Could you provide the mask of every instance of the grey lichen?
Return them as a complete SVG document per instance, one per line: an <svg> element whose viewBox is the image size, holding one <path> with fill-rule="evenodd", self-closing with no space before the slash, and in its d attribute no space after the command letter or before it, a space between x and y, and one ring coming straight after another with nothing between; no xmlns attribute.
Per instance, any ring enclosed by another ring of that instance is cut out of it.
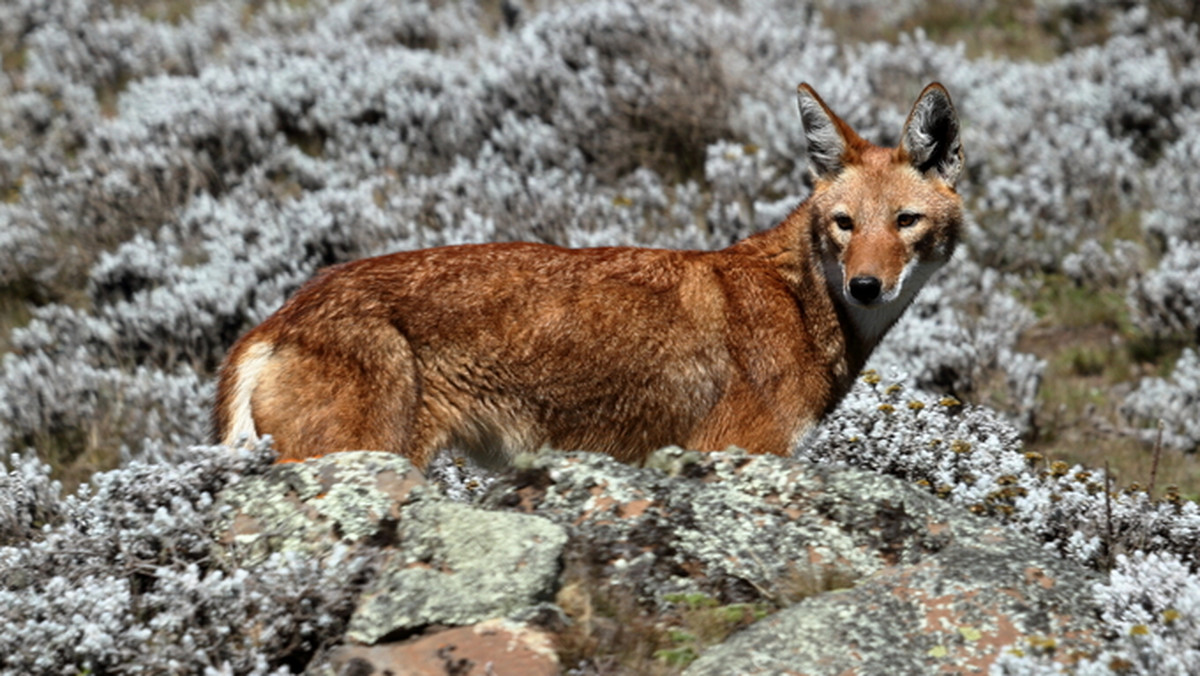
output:
<svg viewBox="0 0 1200 676"><path fill-rule="evenodd" d="M1076 651L1093 651L1100 643L1091 592L1094 576L1070 561L1064 561L1001 529L986 533L980 531L917 563L886 568L842 593L817 595L767 618L704 654L684 673L688 676L723 676L727 674L824 673L983 673L1000 652L1023 637L1058 636L1063 660Z"/></svg>
<svg viewBox="0 0 1200 676"><path fill-rule="evenodd" d="M356 543L375 537L390 539L389 529L394 529L401 505L423 493L430 494L419 471L406 459L392 454L367 452L333 454L316 462L293 463L276 465L263 475L244 480L223 493L218 508L221 517L215 529L216 538L225 545L224 551L246 566L259 562L274 552L297 551L319 557L337 542Z"/></svg>
<svg viewBox="0 0 1200 676"><path fill-rule="evenodd" d="M357 642L373 643L390 634L411 632L430 624L465 625L511 614L550 598L555 588L562 548L567 539L566 529L542 517L489 511L457 503L429 501L406 506L400 517L400 540L402 544L388 558L351 619L347 636Z"/></svg>

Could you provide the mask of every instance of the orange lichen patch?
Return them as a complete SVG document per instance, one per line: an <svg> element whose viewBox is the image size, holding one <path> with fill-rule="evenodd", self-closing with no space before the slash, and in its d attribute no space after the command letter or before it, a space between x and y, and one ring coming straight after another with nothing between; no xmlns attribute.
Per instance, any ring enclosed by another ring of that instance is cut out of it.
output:
<svg viewBox="0 0 1200 676"><path fill-rule="evenodd" d="M1011 598L1017 601L1024 602L1027 600L1026 595L1016 589L1010 588L1002 588L996 590L998 593Z"/></svg>
<svg viewBox="0 0 1200 676"><path fill-rule="evenodd" d="M628 503L616 505L616 515L620 518L635 518L640 516L655 502L649 498L630 501Z"/></svg>
<svg viewBox="0 0 1200 676"><path fill-rule="evenodd" d="M881 575L887 578L888 593L917 610L923 620L914 633L930 641L933 647L928 653L930 669L939 673L986 673L1006 648L1019 644L1037 646L1036 639L1023 634L1005 602L998 601L993 595L996 590L1019 601L1028 599L1017 590L948 589L946 593L933 594L918 581L926 576L919 571L940 568L940 563L929 561L910 567L881 571ZM1025 583L1048 588L1057 583L1043 570L1030 565L1025 572ZM1051 639L1085 646L1095 644L1095 637L1087 633L1060 632ZM1070 626L1070 618L1054 617L1053 625ZM1054 657L1060 663L1068 657L1064 652Z"/></svg>
<svg viewBox="0 0 1200 676"><path fill-rule="evenodd" d="M299 463L303 462L308 458L281 458L276 460L274 464L284 464ZM313 459L318 458L323 456L312 456Z"/></svg>
<svg viewBox="0 0 1200 676"><path fill-rule="evenodd" d="M925 631L949 632L964 627L964 619L956 609L977 596L977 591L934 597L926 597L922 591L912 595L925 609Z"/></svg>
<svg viewBox="0 0 1200 676"><path fill-rule="evenodd" d="M1035 583L1046 589L1054 588L1056 582L1044 573L1042 569L1035 567L1030 567L1025 569L1025 582L1031 584Z"/></svg>
<svg viewBox="0 0 1200 676"><path fill-rule="evenodd" d="M909 602L919 597L920 592L911 585L911 580L915 572L916 566L910 567L901 567L887 566L877 573L879 577L889 579L890 593L901 601Z"/></svg>
<svg viewBox="0 0 1200 676"><path fill-rule="evenodd" d="M239 511L234 517L229 527L221 536L220 541L224 544L229 545L235 542L237 537L245 535L256 535L261 533L261 524L257 519Z"/></svg>
<svg viewBox="0 0 1200 676"><path fill-rule="evenodd" d="M593 494L596 495L594 502L594 507L584 514L585 517L597 512L605 512L614 511L620 504L616 499L606 495Z"/></svg>
<svg viewBox="0 0 1200 676"><path fill-rule="evenodd" d="M1000 544L1008 542L1010 539L1005 531L998 527L988 528L988 531L981 536L981 541L986 544Z"/></svg>
<svg viewBox="0 0 1200 676"><path fill-rule="evenodd" d="M392 470L387 470L376 475L376 489L394 500L391 512L393 517L398 516L399 506L406 501L413 489L426 483L422 475L415 470L406 472L402 474Z"/></svg>
<svg viewBox="0 0 1200 676"><path fill-rule="evenodd" d="M521 513L533 513L537 508L545 494L544 490L531 486L525 486L515 490L514 493L518 498L517 504L512 505L512 509Z"/></svg>
<svg viewBox="0 0 1200 676"><path fill-rule="evenodd" d="M612 522L597 516L618 512L617 509L620 504L616 499L604 494L605 486L594 486L588 490L593 496L592 507L582 511L573 524L577 526L590 521L597 524Z"/></svg>
<svg viewBox="0 0 1200 676"><path fill-rule="evenodd" d="M1001 653L1002 649L1015 644L1019 639L1021 635L1020 631L1007 615L999 614L994 617L996 624L994 628L982 633L980 637L975 643L975 648L979 651L985 666L990 666Z"/></svg>
<svg viewBox="0 0 1200 676"><path fill-rule="evenodd" d="M946 660L938 670L944 673L986 673L1005 648L1016 643L1023 636L1010 618L1003 613L972 602L977 591L922 600L922 604L926 610L926 633L944 633L946 638L938 643L946 651L938 657ZM986 616L985 624L967 624L962 612L968 609L983 610Z"/></svg>
<svg viewBox="0 0 1200 676"><path fill-rule="evenodd" d="M506 620L489 620L476 625L452 628L425 634L405 641L372 646L341 646L334 651L333 661L341 674L352 670L346 666L354 662L366 669L362 673L401 673L422 674L447 673L447 665L453 665L453 673L463 676L482 676L493 673L532 676L550 676L562 672L550 634Z"/></svg>

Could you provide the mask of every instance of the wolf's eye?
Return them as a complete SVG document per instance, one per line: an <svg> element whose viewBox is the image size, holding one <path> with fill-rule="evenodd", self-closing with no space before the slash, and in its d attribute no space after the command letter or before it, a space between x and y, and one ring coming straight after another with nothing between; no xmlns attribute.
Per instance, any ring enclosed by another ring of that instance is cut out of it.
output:
<svg viewBox="0 0 1200 676"><path fill-rule="evenodd" d="M853 220L848 214L837 214L833 216L834 221L838 228L844 231L849 231L853 229Z"/></svg>
<svg viewBox="0 0 1200 676"><path fill-rule="evenodd" d="M906 228L915 224L921 217L919 214L908 212L902 212L897 217L897 226L901 228Z"/></svg>

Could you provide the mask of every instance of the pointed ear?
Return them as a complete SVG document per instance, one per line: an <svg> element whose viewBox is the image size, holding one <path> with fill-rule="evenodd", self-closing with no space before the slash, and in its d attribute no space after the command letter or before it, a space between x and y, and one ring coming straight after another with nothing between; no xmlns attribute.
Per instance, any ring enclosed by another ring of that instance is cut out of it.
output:
<svg viewBox="0 0 1200 676"><path fill-rule="evenodd" d="M923 174L933 172L949 185L954 186L966 161L961 144L959 121L948 93L940 83L932 83L926 87L917 100L904 126L900 148L914 167Z"/></svg>
<svg viewBox="0 0 1200 676"><path fill-rule="evenodd" d="M843 169L850 142L846 135L848 128L827 106L812 87L805 83L798 85L798 107L807 142L807 153L810 171L816 179L833 180Z"/></svg>

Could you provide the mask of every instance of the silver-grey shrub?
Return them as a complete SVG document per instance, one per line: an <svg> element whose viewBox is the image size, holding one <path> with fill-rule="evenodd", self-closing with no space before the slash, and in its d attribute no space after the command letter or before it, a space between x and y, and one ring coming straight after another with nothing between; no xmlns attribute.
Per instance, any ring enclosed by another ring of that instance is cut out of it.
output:
<svg viewBox="0 0 1200 676"><path fill-rule="evenodd" d="M1123 413L1149 428L1141 431L1147 441L1158 441L1159 436L1158 425L1162 424L1161 441L1165 446L1183 451L1194 453L1200 450L1200 368L1200 353L1190 348L1184 350L1168 378L1150 377L1142 379L1135 390L1126 397L1122 406Z"/></svg>
<svg viewBox="0 0 1200 676"><path fill-rule="evenodd" d="M243 475L261 472L275 455L265 448L239 452L224 448L196 447L177 453L174 462L147 464L135 462L120 470L96 476L94 487L63 499L45 480L46 469L31 459L14 459L17 468L0 478L5 489L0 495L0 620L0 670L4 673L100 673L118 670L134 673L292 673L341 634L354 604L356 577L370 562L336 553L324 562L279 553L255 568L231 568L212 555L213 495ZM31 530L29 513L46 525Z"/></svg>
<svg viewBox="0 0 1200 676"><path fill-rule="evenodd" d="M799 447L798 454L813 461L873 469L906 478L977 513L991 515L1027 532L1047 547L1093 567L1104 569L1118 552L1163 552L1195 567L1200 545L1200 508L1192 501L1149 501L1143 490L1115 494L1101 470L1051 461L1022 450L1017 429L991 409L965 405L953 398L932 396L886 380L886 374L869 373L810 439Z"/></svg>
<svg viewBox="0 0 1200 676"><path fill-rule="evenodd" d="M14 454L9 458L7 471L0 474L0 521L0 546L17 546L35 536L45 526L53 524L61 518L62 510L60 502L61 485L50 478L50 468L31 453L23 456ZM0 470L7 469L1 463Z"/></svg>
<svg viewBox="0 0 1200 676"><path fill-rule="evenodd" d="M1147 333L1157 338L1181 337L1187 340L1200 341L1200 296L1196 292L1200 279L1200 239L1194 242L1178 238L1172 238L1167 241L1168 250L1157 267L1131 282L1128 295L1128 302L1132 309L1134 321Z"/></svg>

